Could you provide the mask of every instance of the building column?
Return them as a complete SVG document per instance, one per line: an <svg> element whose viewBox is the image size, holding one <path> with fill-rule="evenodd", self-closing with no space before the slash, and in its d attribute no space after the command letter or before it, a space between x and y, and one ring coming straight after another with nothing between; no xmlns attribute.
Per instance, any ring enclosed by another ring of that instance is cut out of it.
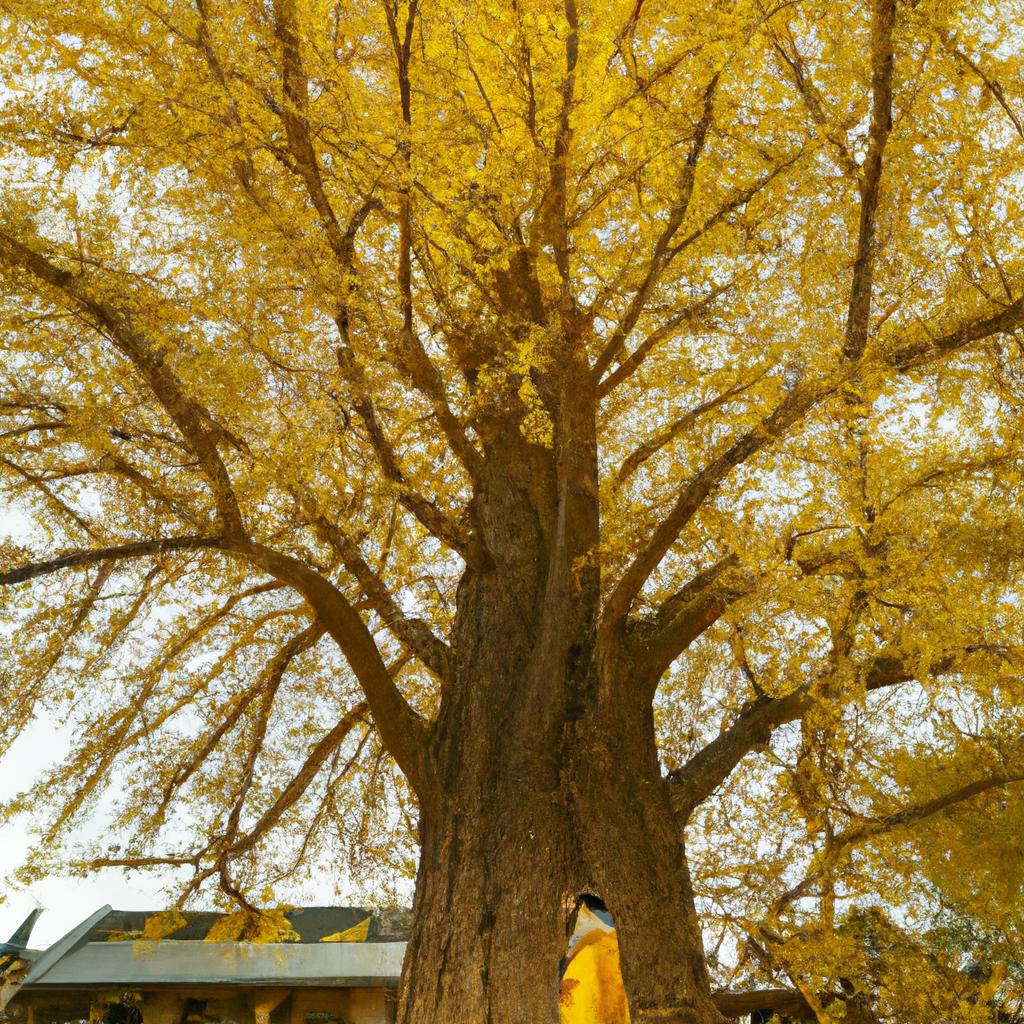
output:
<svg viewBox="0 0 1024 1024"><path fill-rule="evenodd" d="M273 1011L287 998L292 989L287 988L260 988L253 991L253 1007L255 1024L270 1024L270 1018Z"/></svg>

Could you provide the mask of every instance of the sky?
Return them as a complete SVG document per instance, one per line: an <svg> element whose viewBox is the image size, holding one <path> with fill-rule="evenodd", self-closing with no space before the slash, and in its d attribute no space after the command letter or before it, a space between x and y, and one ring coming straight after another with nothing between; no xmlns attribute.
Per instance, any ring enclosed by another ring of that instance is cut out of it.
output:
<svg viewBox="0 0 1024 1024"><path fill-rule="evenodd" d="M94 911L107 903L123 909L153 909L162 906L161 881L157 876L135 874L129 879L122 872L110 870L95 875L88 879L59 877L50 878L26 888L6 888L0 895L0 941L5 941L35 906L42 906L44 910L33 931L32 946L39 948L49 945ZM37 721L15 744L0 764L0 801L25 788L28 781L48 764L65 742L61 732L45 721ZM26 822L18 821L0 826L0 878L7 878L22 862L31 841Z"/></svg>
<svg viewBox="0 0 1024 1024"><path fill-rule="evenodd" d="M45 909L33 929L31 943L34 948L46 948L106 903L117 909L159 910L173 902L164 889L176 880L170 872L125 872L120 869L99 870L84 878L55 875L25 887L12 877L25 860L33 841L29 820L17 819L0 823L0 942L5 941L37 905ZM71 745L71 730L38 716L0 759L0 805L29 788L39 775L65 757ZM279 896L301 905L332 905L363 899L360 893L339 893L337 878L325 872L292 892L280 891ZM47 551L47 543L26 514L9 504L0 508L0 544L6 540ZM76 839L86 843L103 835L104 815L102 811L88 815L74 830ZM118 792L116 768L107 792ZM6 639L0 629L0 647Z"/></svg>
<svg viewBox="0 0 1024 1024"><path fill-rule="evenodd" d="M166 900L160 891L166 882L157 875L134 873L130 878L118 870L108 870L86 878L53 877L25 888L12 886L9 877L23 861L31 842L27 821L20 820L0 825L0 939L5 941L36 905L45 908L33 931L32 946L41 949L58 939L86 917L107 903L120 909L153 909L162 907ZM38 719L18 739L0 762L0 801L4 801L27 788L34 777L56 760L67 747L68 737L51 722ZM0 511L0 539L24 539L32 529L27 519L9 506Z"/></svg>

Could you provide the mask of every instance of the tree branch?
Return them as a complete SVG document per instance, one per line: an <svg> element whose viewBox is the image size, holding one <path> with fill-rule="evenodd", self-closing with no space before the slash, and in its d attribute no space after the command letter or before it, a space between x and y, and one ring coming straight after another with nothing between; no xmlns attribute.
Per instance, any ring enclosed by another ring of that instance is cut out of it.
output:
<svg viewBox="0 0 1024 1024"><path fill-rule="evenodd" d="M804 61L791 36L790 41L793 51L792 55L787 52L774 31L769 34L774 48L791 72L795 85L815 125L837 151L839 163L845 173L860 186L860 170L849 151L846 141L833 130L829 124L821 97L805 73Z"/></svg>
<svg viewBox="0 0 1024 1024"><path fill-rule="evenodd" d="M419 494L410 487L393 448L379 421L363 371L349 345L347 324L339 316L338 325L343 339L337 350L338 363L353 392L353 405L365 427L379 465L386 479L396 485L398 499L405 508L410 511L427 531L461 556L466 563L478 569L486 569L490 564L490 558L478 534L455 523L430 499Z"/></svg>
<svg viewBox="0 0 1024 1024"><path fill-rule="evenodd" d="M668 775L674 788L673 803L681 821L687 821L695 809L709 797L729 776L745 755L767 744L775 730L782 725L800 718L813 706L814 699L809 682L784 696L775 698L760 696L745 707L734 722L682 766ZM916 679L915 671L898 658L890 655L879 655L864 666L862 675L866 691L870 692ZM936 676L954 669L955 659L951 655L936 662L929 671Z"/></svg>
<svg viewBox="0 0 1024 1024"><path fill-rule="evenodd" d="M553 252L562 285L561 303L564 317L576 308L576 300L572 287L568 230L568 201L567 180L569 157L573 135L570 119L576 88L576 74L579 50L579 20L575 0L563 0L563 11L566 23L565 44L565 74L560 87L561 99L556 133L550 161L550 185L543 201L548 215L541 218L549 224Z"/></svg>
<svg viewBox="0 0 1024 1024"><path fill-rule="evenodd" d="M652 349L662 341L670 337L675 330L686 322L695 322L708 311L716 298L730 287L733 282L717 286L703 299L680 310L640 342L632 352L610 373L598 385L598 397L602 399L636 372Z"/></svg>
<svg viewBox="0 0 1024 1024"><path fill-rule="evenodd" d="M670 247L672 240L687 214L694 190L697 166L714 116L714 97L721 74L715 73L705 90L702 113L697 123L681 177L679 195L669 210L669 214L656 242L647 270L625 312L596 360L592 370L595 384L599 383L605 372L618 357L629 336L635 327L658 280L671 258Z"/></svg>
<svg viewBox="0 0 1024 1024"><path fill-rule="evenodd" d="M242 780L227 819L225 834L233 840L237 835L239 824L246 800L255 778L256 767L263 749L275 699L287 669L297 656L313 648L324 634L322 622L314 621L287 641L269 663L260 680L260 687L262 700L255 725L253 739L243 772Z"/></svg>
<svg viewBox="0 0 1024 1024"><path fill-rule="evenodd" d="M904 826L917 823L989 791L1009 785L1024 782L1024 772L1002 772L972 781L951 791L921 802L904 807L857 827L835 835L829 841L823 856L825 862L784 893L771 905L770 916L775 919L790 904L805 895L814 883L824 876L829 864L833 864L842 853L856 845Z"/></svg>
<svg viewBox="0 0 1024 1024"><path fill-rule="evenodd" d="M435 635L424 620L407 616L379 576L367 563L358 545L339 527L320 515L314 522L315 529L336 552L349 572L355 577L367 598L369 604L389 630L419 658L425 665L441 679L447 678L450 664L450 651L447 645Z"/></svg>
<svg viewBox="0 0 1024 1024"><path fill-rule="evenodd" d="M764 377L767 369L746 382L735 386L697 405L662 428L630 454L622 463L616 476L616 484L621 485L646 461L681 435L702 416L715 409L748 390Z"/></svg>
<svg viewBox="0 0 1024 1024"><path fill-rule="evenodd" d="M212 731L191 748L187 756L180 761L163 790L160 803L153 818L161 820L175 795L189 780L213 752L221 741L238 723L244 714L263 689L265 679L259 678L256 682L234 697L230 702L219 709L223 716Z"/></svg>
<svg viewBox="0 0 1024 1024"><path fill-rule="evenodd" d="M833 391L840 380L832 377L813 385L798 385L755 429L748 432L696 475L683 490L671 510L611 592L606 607L602 629L615 629L623 622L636 595L698 509L734 468L779 437ZM882 167L882 156L891 126L892 70L893 63L892 32L895 15L895 0L875 0L872 21L872 115L861 207L861 219L843 354L850 364L858 364L865 350L870 320L875 224ZM851 376L852 366L836 375L840 378Z"/></svg>
<svg viewBox="0 0 1024 1024"><path fill-rule="evenodd" d="M368 213L379 204L368 197L343 231L324 188L308 122L308 79L302 60L294 0L274 0L275 30L282 47L282 71L286 101L281 113L292 154L343 274L351 274L356 232ZM348 296L341 296L335 321L342 339L337 354L339 366L354 391L354 407L366 427L372 445L386 477L401 487L400 500L431 534L459 553L468 562L476 560L477 551L434 503L410 490L394 451L381 426L362 372L351 346L349 331ZM428 397L452 448L471 474L477 469L479 459L449 407L439 375L413 332L408 244L410 238L408 217L400 217L401 235L399 281L403 297L403 344L406 366L416 386ZM407 59L416 6L414 1L398 56L404 53ZM407 76L402 90L403 118L410 115Z"/></svg>
<svg viewBox="0 0 1024 1024"><path fill-rule="evenodd" d="M815 381L797 384L781 402L753 428L738 438L721 454L697 473L683 488L665 519L655 528L647 544L640 551L609 594L602 617L602 631L612 631L624 622L632 604L648 578L705 501L717 491L732 470L781 438L813 409L837 392L861 367L863 359L847 360L831 374ZM1024 324L1024 299L1023 295L995 314L973 320L942 336L890 347L876 356L879 364L903 372L954 353L970 343L1012 330Z"/></svg>
<svg viewBox="0 0 1024 1024"><path fill-rule="evenodd" d="M309 105L308 80L302 61L295 4L294 0L274 0L273 7L276 34L282 49L282 72L284 100L280 113L285 129L289 151L306 188L307 193L318 215L329 244L345 270L350 267L352 256L352 241L342 229L324 188L317 157L309 131L308 112Z"/></svg>
<svg viewBox="0 0 1024 1024"><path fill-rule="evenodd" d="M220 537L184 537L144 541L91 550L77 550L49 560L27 564L0 574L0 586L23 582L68 568L76 568L113 560L142 557L179 550L215 549L239 554L295 589L304 596L318 616L323 627L339 645L366 696L383 741L421 799L428 799L432 793L433 773L427 745L427 724L409 705L396 686L369 631L357 612L330 582L297 560L252 542L232 542Z"/></svg>
<svg viewBox="0 0 1024 1024"><path fill-rule="evenodd" d="M701 470L686 484L666 517L654 530L650 539L625 571L609 595L602 618L602 630L613 630L624 621L634 600L646 581L706 499L717 490L733 469L775 441L811 409L834 392L851 371L844 369L835 375L812 384L798 384L780 404L757 425L731 444L725 451Z"/></svg>
<svg viewBox="0 0 1024 1024"><path fill-rule="evenodd" d="M201 466L212 490L217 509L226 534L239 537L244 536L244 524L232 487L230 477L218 451L219 443L233 443L231 438L202 406L188 395L168 362L169 348L166 343L152 342L134 328L130 318L104 301L88 294L79 278L58 267L41 254L6 234L0 234L0 262L26 272L63 295L101 333L131 362L147 382L151 391L176 426Z"/></svg>
<svg viewBox="0 0 1024 1024"><path fill-rule="evenodd" d="M971 70L982 82L988 90L995 98L1011 122L1018 135L1024 140L1024 123L1007 101L1004 90L999 82L988 75L981 66L962 50L955 45L955 37L947 32L940 32L940 36L945 47L955 58Z"/></svg>
<svg viewBox="0 0 1024 1024"><path fill-rule="evenodd" d="M796 990L784 989L768 989L764 990L736 993L722 991L713 993L712 998L719 1012L728 1017L736 1018L754 1014L759 1011L801 1019L814 1020L814 1013L804 996Z"/></svg>
<svg viewBox="0 0 1024 1024"><path fill-rule="evenodd" d="M400 33L395 11L387 2L383 3L395 59L404 131L398 146L402 172L405 178L399 188L399 236L397 282L401 300L402 324L399 339L399 364L414 386L430 401L436 419L452 449L472 478L478 480L481 457L469 440L464 427L451 409L443 381L434 363L427 353L415 328L412 286L412 263L411 148L410 135L412 123L410 67L412 38L418 13L418 0L410 0L404 28Z"/></svg>
<svg viewBox="0 0 1024 1024"><path fill-rule="evenodd" d="M435 771L429 749L427 724L402 695L382 658L375 641L359 614L332 583L297 559L260 545L249 542L235 545L233 549L278 579L288 583L308 601L325 629L339 646L365 695L381 739L421 800L425 802L434 799Z"/></svg>
<svg viewBox="0 0 1024 1024"><path fill-rule="evenodd" d="M671 664L687 647L719 618L730 604L750 591L754 579L741 568L737 556L730 554L697 574L679 590L663 602L654 615L629 623L628 638L635 675L644 680L653 688Z"/></svg>
<svg viewBox="0 0 1024 1024"><path fill-rule="evenodd" d="M1024 772L1002 772L975 780L949 792L887 814L861 827L847 831L836 837L836 842L843 847L848 847L892 830L921 821L953 806L967 801L992 789L1024 781Z"/></svg>
<svg viewBox="0 0 1024 1024"><path fill-rule="evenodd" d="M49 560L23 565L0 574L0 586L23 582L68 568L75 568L117 559L136 558L178 550L216 549L240 555L300 592L313 608L326 630L339 645L366 696L383 741L421 799L427 799L432 795L433 771L427 744L427 725L402 696L383 661L375 642L359 615L332 583L296 559L242 539L222 537L183 537L134 542L105 548L77 550Z"/></svg>
<svg viewBox="0 0 1024 1024"><path fill-rule="evenodd" d="M976 341L983 340L996 334L1008 332L1024 325L1024 293L998 312L982 318L972 320L949 332L936 338L925 338L919 341L893 347L885 356L886 361L897 370L906 371L926 365L934 360L954 353Z"/></svg>
<svg viewBox="0 0 1024 1024"><path fill-rule="evenodd" d="M892 84L894 57L892 38L896 12L896 0L873 0L871 31L872 101L868 140L868 149L863 168L859 230L843 352L848 360L858 360L863 354L869 333L875 251L876 220L885 147L892 127Z"/></svg>
<svg viewBox="0 0 1024 1024"><path fill-rule="evenodd" d="M603 378L598 386L598 396L603 398L636 372L653 347L684 321L696 317L710 306L712 300L732 286L735 280L715 287L709 295L694 306L682 311L642 341L632 353L620 363L616 369ZM698 241L735 211L746 204L780 174L794 164L802 156L802 151L779 163L766 174L747 187L735 193L714 213L688 235L667 249L662 270L683 251ZM621 357L621 345L616 359Z"/></svg>
<svg viewBox="0 0 1024 1024"><path fill-rule="evenodd" d="M230 856L236 856L248 850L277 823L287 810L301 797L324 764L358 724L364 720L369 708L368 702L360 702L345 714L339 721L314 747L300 768L273 804L260 818L248 833L231 845L228 852Z"/></svg>
<svg viewBox="0 0 1024 1024"><path fill-rule="evenodd" d="M207 549L224 549L225 538L196 536L158 539L125 543L104 548L75 550L48 560L26 564L0 573L0 586L11 585L54 573L69 568L79 568L108 561L139 558L168 552Z"/></svg>

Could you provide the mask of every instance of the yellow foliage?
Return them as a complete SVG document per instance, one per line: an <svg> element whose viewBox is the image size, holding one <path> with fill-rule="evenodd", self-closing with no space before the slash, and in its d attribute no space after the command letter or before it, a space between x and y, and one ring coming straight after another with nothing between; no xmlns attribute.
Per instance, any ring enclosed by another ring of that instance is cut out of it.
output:
<svg viewBox="0 0 1024 1024"><path fill-rule="evenodd" d="M416 857L418 800L461 773L435 759L523 746L444 730L502 728L529 708L567 750L588 721L618 721L600 702L626 691L650 749L632 761L610 747L601 772L648 771L632 791L687 805L686 848L706 930L723 949L714 982L801 985L836 1020L861 991L901 1024L926 1020L932 991L972 1020L1024 985L1011 964L1022 937L1024 706L1024 445L1024 2L590 0L511 2L7 0L0 11L0 630L0 752L40 717L64 728L71 750L0 808L3 820L31 812L39 839L16 880L106 868L167 870L189 899L275 905L279 887L328 866L379 900L405 900ZM228 913L210 932L211 941L292 941L283 911ZM514 767L567 782L585 756L543 763ZM575 968L603 978L609 958L596 947ZM102 841L80 842L79 824L103 815ZM169 935L179 918L159 914L141 937Z"/></svg>
<svg viewBox="0 0 1024 1024"><path fill-rule="evenodd" d="M167 938L186 925L188 919L179 911L172 910L153 914L146 918L145 924L139 938L146 940L157 940Z"/></svg>
<svg viewBox="0 0 1024 1024"><path fill-rule="evenodd" d="M205 937L206 942L228 942L277 943L298 941L299 936L285 914L285 910L279 908L256 912L241 910L221 916L212 926Z"/></svg>
<svg viewBox="0 0 1024 1024"><path fill-rule="evenodd" d="M323 942L367 942L371 918L367 918L355 925L341 931L333 933L320 940Z"/></svg>

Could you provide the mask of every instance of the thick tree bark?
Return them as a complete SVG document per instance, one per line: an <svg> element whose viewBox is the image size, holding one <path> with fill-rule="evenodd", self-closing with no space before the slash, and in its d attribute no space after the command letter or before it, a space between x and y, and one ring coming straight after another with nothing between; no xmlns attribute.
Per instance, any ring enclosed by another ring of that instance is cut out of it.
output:
<svg viewBox="0 0 1024 1024"><path fill-rule="evenodd" d="M453 636L451 678L444 694L432 742L438 782L434 798L421 807L421 854L412 929L398 1019L401 1024L555 1024L558 1018L558 965L567 940L560 903L569 884L570 825L563 794L559 756L564 699L559 680L545 673L551 658L544 623L547 568L554 543L548 512L557 505L554 469L546 455L511 431L503 440L504 466L491 468L475 509L497 567L491 572L468 571L461 584Z"/></svg>
<svg viewBox="0 0 1024 1024"><path fill-rule="evenodd" d="M412 936L407 957L399 1024L499 1024L554 1024L558 1019L558 965L566 947L567 909L575 893L594 890L604 897L617 924L624 979L634 1024L717 1024L723 1020L711 997L691 887L665 780L658 767L649 712L597 728L598 718L567 724L558 760L531 754L531 716L512 713L482 742L464 732L465 742L449 759L440 806L425 811L421 823L422 848ZM477 675L477 690L492 688ZM488 646L503 654L501 642Z"/></svg>
<svg viewBox="0 0 1024 1024"><path fill-rule="evenodd" d="M650 688L632 677L627 664L616 669L605 666L607 683L599 687L597 705L577 730L572 775L582 847L597 887L616 922L622 970L634 1024L709 1024L723 1020L712 999L700 928L678 823L672 809L668 781L662 774L656 747Z"/></svg>
<svg viewBox="0 0 1024 1024"><path fill-rule="evenodd" d="M562 886L564 819L556 800L524 794L517 806L504 806L483 822L475 811L467 813L455 800L439 814L424 821L413 930L408 952L398 1019L401 1024L464 1024L471 1021L511 1024L555 1024L558 1019L558 962L565 948L564 918L558 905Z"/></svg>
<svg viewBox="0 0 1024 1024"><path fill-rule="evenodd" d="M422 848L412 933L407 954L403 990L398 1019L403 1024L465 1024L469 1022L513 1024L556 1024L558 1017L558 964L565 950L566 936L559 895L564 889L566 818L557 795L525 790L511 805L495 799L486 818L466 809L458 798L448 801L443 811L422 822Z"/></svg>
<svg viewBox="0 0 1024 1024"><path fill-rule="evenodd" d="M580 891L596 891L606 900L618 924L624 976L634 1024L716 1024L723 1019L712 1002L690 884L667 786L659 767L650 707L653 686L638 694L623 666L597 649L598 567L597 459L592 407L586 404L587 389L567 387L553 399L561 410L552 450L525 443L515 424L495 435L473 511L495 566L488 570L468 569L461 583L452 642L451 672L431 742L438 786L421 808L422 851L398 1022L408 1024L557 1024L560 961L567 947L567 911Z"/></svg>

